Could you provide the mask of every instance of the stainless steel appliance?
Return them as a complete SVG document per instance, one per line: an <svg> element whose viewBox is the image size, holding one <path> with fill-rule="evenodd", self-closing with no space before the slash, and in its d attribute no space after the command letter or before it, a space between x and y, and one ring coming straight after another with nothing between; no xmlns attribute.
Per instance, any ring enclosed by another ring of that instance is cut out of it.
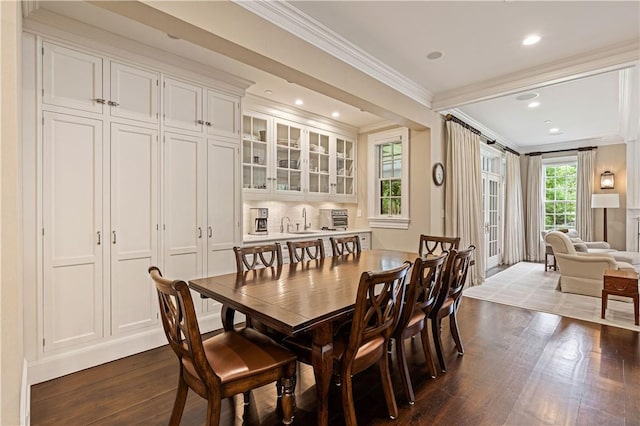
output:
<svg viewBox="0 0 640 426"><path fill-rule="evenodd" d="M256 235L264 235L268 234L268 208L249 208L250 220L250 225L249 234Z"/></svg>
<svg viewBox="0 0 640 426"><path fill-rule="evenodd" d="M320 209L320 225L321 229L330 230L346 230L348 225L348 214L347 209Z"/></svg>

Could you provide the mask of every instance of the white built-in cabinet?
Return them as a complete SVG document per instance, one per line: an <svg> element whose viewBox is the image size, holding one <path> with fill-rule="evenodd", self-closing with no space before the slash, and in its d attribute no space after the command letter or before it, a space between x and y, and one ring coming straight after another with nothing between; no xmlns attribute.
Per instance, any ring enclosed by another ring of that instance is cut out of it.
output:
<svg viewBox="0 0 640 426"><path fill-rule="evenodd" d="M36 172L41 190L41 199L36 206L41 215L42 257L42 299L38 312L43 357L63 354L160 329L156 291L146 271L151 264L160 266L165 276L186 280L236 270L232 247L240 243L240 97L171 76L166 78L162 72L89 52L57 42L43 41L40 45L42 60L37 72L41 81L36 116L41 116L42 136L37 148L42 160ZM218 318L220 304L193 296L200 318Z"/></svg>
<svg viewBox="0 0 640 426"><path fill-rule="evenodd" d="M343 202L355 202L356 194L356 148L355 137L349 137L330 131L300 124L298 121L288 120L259 113L247 112L243 116L242 153L242 180L245 199L252 200L338 201Z"/></svg>

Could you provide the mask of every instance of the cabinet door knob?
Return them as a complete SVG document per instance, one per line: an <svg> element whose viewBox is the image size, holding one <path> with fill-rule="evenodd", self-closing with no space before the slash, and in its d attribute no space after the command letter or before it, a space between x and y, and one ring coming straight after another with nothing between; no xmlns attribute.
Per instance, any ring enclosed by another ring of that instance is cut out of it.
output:
<svg viewBox="0 0 640 426"><path fill-rule="evenodd" d="M101 231L97 231L97 245L101 245Z"/></svg>
<svg viewBox="0 0 640 426"><path fill-rule="evenodd" d="M104 104L106 103L105 99L97 98L95 99L94 100L94 101L100 104Z"/></svg>
<svg viewBox="0 0 640 426"><path fill-rule="evenodd" d="M202 124L200 125L204 124L204 121L203 120L197 120L197 124Z"/></svg>
<svg viewBox="0 0 640 426"><path fill-rule="evenodd" d="M208 126L212 126L212 123L207 121L207 122L204 123Z"/></svg>
<svg viewBox="0 0 640 426"><path fill-rule="evenodd" d="M116 107L119 106L119 103L114 101L108 101L108 105Z"/></svg>

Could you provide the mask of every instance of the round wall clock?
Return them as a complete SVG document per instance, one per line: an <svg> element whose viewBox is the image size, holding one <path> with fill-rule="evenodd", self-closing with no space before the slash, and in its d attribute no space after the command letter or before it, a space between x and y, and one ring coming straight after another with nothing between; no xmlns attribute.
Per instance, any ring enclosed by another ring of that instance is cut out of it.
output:
<svg viewBox="0 0 640 426"><path fill-rule="evenodd" d="M444 180L444 167L442 163L438 162L434 164L432 173L433 179L434 182L436 186L440 186L443 184Z"/></svg>

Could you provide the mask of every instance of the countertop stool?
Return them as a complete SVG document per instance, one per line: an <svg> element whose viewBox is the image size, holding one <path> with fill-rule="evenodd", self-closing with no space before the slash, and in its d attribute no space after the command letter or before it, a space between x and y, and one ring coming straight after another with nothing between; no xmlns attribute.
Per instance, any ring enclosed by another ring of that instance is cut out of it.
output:
<svg viewBox="0 0 640 426"><path fill-rule="evenodd" d="M638 279L638 273L625 270L606 270L604 276L604 284L602 294L601 319L604 319L608 301L608 297L610 294L620 296L629 297L633 299L634 309L634 317L636 326L640 325L639 318L639 302Z"/></svg>

